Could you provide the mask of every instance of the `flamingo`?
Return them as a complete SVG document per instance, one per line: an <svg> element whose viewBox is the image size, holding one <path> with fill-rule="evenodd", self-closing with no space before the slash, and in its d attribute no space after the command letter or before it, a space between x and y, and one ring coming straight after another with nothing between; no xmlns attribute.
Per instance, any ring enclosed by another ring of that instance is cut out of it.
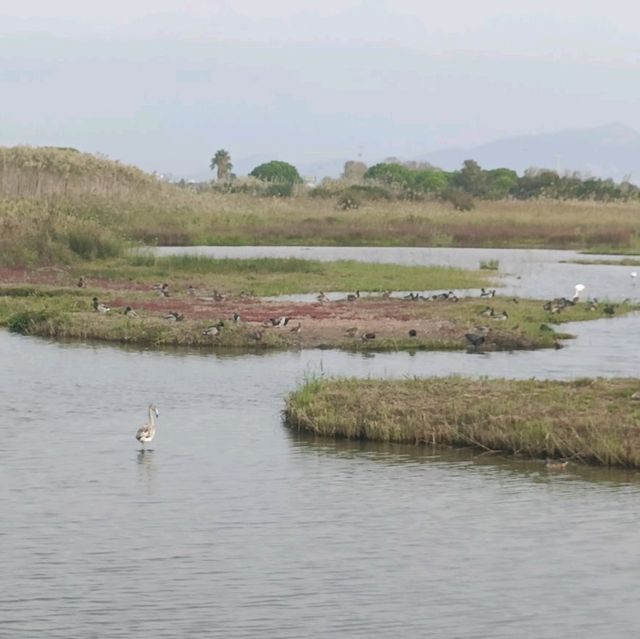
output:
<svg viewBox="0 0 640 639"><path fill-rule="evenodd" d="M159 412L154 404L150 404L148 408L148 421L141 427L137 430L135 438L142 444L144 450L145 444L150 442L154 439L156 432L156 426L155 419L159 416Z"/></svg>

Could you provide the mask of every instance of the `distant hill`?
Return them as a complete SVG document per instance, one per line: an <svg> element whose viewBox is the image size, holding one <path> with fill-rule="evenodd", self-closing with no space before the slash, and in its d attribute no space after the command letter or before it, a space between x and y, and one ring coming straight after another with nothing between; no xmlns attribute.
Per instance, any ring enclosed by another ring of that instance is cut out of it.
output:
<svg viewBox="0 0 640 639"><path fill-rule="evenodd" d="M552 169L561 172L569 171L604 178L612 178L618 181L628 177L635 183L640 182L640 132L618 123L595 128L563 130L553 133L512 137L469 148L451 148L425 154L419 158L447 170L459 169L465 159L474 159L485 169L504 167L513 169L520 173L531 167Z"/></svg>

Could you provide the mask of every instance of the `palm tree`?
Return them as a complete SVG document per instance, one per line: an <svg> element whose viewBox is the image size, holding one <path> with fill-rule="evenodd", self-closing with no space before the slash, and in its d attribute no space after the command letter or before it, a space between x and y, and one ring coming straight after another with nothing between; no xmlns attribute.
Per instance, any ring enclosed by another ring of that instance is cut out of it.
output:
<svg viewBox="0 0 640 639"><path fill-rule="evenodd" d="M223 149L219 149L215 154L210 163L210 169L213 170L217 168L217 177L218 181L223 181L229 179L231 171L233 167L229 152Z"/></svg>

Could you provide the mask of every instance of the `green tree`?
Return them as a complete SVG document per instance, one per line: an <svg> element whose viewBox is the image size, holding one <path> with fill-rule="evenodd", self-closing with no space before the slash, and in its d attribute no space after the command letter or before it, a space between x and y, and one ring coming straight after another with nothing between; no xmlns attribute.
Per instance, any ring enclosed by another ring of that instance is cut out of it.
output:
<svg viewBox="0 0 640 639"><path fill-rule="evenodd" d="M218 181L224 181L230 179L232 166L230 155L225 149L219 149L210 162L210 170L217 170L217 177Z"/></svg>
<svg viewBox="0 0 640 639"><path fill-rule="evenodd" d="M454 175L453 181L453 185L459 188L473 196L481 197L485 195L487 190L485 172L475 160L470 159L464 161L462 169Z"/></svg>
<svg viewBox="0 0 640 639"><path fill-rule="evenodd" d="M263 181L290 185L302 183L302 179L297 170L294 166L286 162L274 160L260 165L254 168L249 175Z"/></svg>

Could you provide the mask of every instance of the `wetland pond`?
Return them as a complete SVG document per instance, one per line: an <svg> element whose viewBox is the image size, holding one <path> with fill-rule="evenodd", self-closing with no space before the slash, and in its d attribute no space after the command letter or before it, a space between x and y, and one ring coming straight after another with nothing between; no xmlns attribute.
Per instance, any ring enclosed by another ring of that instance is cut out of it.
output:
<svg viewBox="0 0 640 639"><path fill-rule="evenodd" d="M560 350L475 355L433 352L369 354L327 351L210 354L186 350L146 350L76 343L66 344L0 332L0 496L3 518L0 536L3 568L0 578L0 637L92 638L203 637L614 637L634 636L640 623L640 474L571 465L566 473L547 472L542 462L505 459L471 451L314 439L287 431L280 420L285 396L310 374L385 377L463 374L477 376L564 379L599 376L637 376L639 315L565 326L577 337ZM512 272L514 294L524 294L545 269L555 280L555 295L570 294L578 280L588 286L587 294L615 300L633 296L627 268L563 264L512 268L499 251L490 254ZM158 433L148 452L141 453L133 435L145 419L149 401L159 407ZM566 282L553 272L567 268Z"/></svg>

